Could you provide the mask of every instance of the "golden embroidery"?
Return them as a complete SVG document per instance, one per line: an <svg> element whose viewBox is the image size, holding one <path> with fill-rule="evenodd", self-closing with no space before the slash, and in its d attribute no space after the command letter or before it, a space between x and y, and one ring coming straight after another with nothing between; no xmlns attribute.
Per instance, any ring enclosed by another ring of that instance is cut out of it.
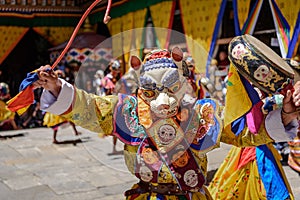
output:
<svg viewBox="0 0 300 200"><path fill-rule="evenodd" d="M138 94L138 114L140 122L140 124L144 126L145 128L149 128L152 124L153 122L151 116L150 106L147 104L145 102Z"/></svg>

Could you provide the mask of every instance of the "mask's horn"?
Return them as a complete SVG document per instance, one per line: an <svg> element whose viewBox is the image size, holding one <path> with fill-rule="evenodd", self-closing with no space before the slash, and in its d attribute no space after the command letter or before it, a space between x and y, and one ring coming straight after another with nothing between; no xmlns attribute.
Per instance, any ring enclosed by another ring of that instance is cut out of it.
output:
<svg viewBox="0 0 300 200"><path fill-rule="evenodd" d="M177 65L178 69L182 75L184 74L183 71L183 67L182 63L183 59L183 50L182 52L181 48L177 47L174 47L171 52L171 56L175 64Z"/></svg>
<svg viewBox="0 0 300 200"><path fill-rule="evenodd" d="M140 86L140 71L142 66L142 62L140 58L138 56L132 55L131 55L129 60L129 64L132 69L134 69L135 73L135 77L136 75L135 79L138 80L138 86Z"/></svg>

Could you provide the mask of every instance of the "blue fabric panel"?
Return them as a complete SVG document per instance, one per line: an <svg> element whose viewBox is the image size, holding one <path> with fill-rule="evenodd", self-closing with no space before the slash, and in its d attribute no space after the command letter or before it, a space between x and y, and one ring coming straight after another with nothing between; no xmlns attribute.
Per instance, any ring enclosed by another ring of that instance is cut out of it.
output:
<svg viewBox="0 0 300 200"><path fill-rule="evenodd" d="M300 33L300 13L299 11L298 15L295 27L294 26L294 31L291 41L290 40L288 51L287 58L291 58L293 55L297 42L298 42L298 38Z"/></svg>
<svg viewBox="0 0 300 200"><path fill-rule="evenodd" d="M246 118L245 115L232 122L231 125L231 130L235 135L239 135L243 130L245 127L246 122Z"/></svg>
<svg viewBox="0 0 300 200"><path fill-rule="evenodd" d="M266 145L262 145L257 147L256 148L256 156L258 168L259 173L265 188L267 197L268 200L283 200L289 198L289 192L282 177L281 173L278 167L275 159L272 153Z"/></svg>
<svg viewBox="0 0 300 200"><path fill-rule="evenodd" d="M219 29L222 22L223 17L227 2L227 0L222 0L222 1L219 12L218 16L214 30L212 39L211 43L208 57L207 61L206 70L206 77L209 77L209 70L208 70L212 57L213 53L215 49L217 38L218 40Z"/></svg>
<svg viewBox="0 0 300 200"><path fill-rule="evenodd" d="M237 4L237 0L232 0L234 15L234 21L235 35L237 36L241 35L241 31L239 25L238 11Z"/></svg>

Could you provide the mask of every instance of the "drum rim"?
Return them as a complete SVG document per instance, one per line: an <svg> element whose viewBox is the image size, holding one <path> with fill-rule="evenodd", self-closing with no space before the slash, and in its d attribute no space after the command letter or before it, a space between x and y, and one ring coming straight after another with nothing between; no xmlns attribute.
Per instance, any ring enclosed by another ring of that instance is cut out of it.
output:
<svg viewBox="0 0 300 200"><path fill-rule="evenodd" d="M279 88L275 88L274 92L270 87L264 87L262 82L256 79L250 74L242 68L239 68L236 64L235 59L230 56L228 56L229 59L236 70L244 77L249 81L256 87L265 92L269 94L275 94L281 89ZM275 63L264 55L262 51L258 49L253 45L252 45L251 41L247 40L248 36L253 38L259 42L261 42L261 41L251 35L247 34L239 36L236 36L236 38L246 45L250 50L256 52L257 56L263 60L264 62L268 62L268 65L271 65L274 69L276 65L277 66L282 66L280 65ZM284 68L280 67L276 67L276 69L280 72L286 77L284 81L281 85L281 87L286 83L288 83L290 79L294 79L295 73L294 71L284 59L274 52L280 59L282 59L285 64L290 68L290 73L289 71L285 71ZM270 49L272 52L273 50L264 43L263 44L263 45ZM231 55L230 53L229 51L229 55Z"/></svg>
<svg viewBox="0 0 300 200"><path fill-rule="evenodd" d="M264 43L259 40L253 36L248 34L244 34L246 35L242 35L242 37L247 43L247 45L248 47L253 49L257 52L259 52L259 54L258 55L268 62L271 63L272 66L278 66L277 69L290 78L293 79L295 74L294 75L294 71L284 59L281 57L268 46ZM251 41L248 40L247 37L252 38L260 42L267 48L274 52L279 58L283 60L283 61L290 70L289 71L285 70L279 65L275 63L263 54L259 49L255 48L255 46L251 45Z"/></svg>
<svg viewBox="0 0 300 200"><path fill-rule="evenodd" d="M232 64L237 71L244 77L249 81L250 81L252 85L253 85L261 90L266 93L270 93L273 94L277 92L278 91L273 91L271 90L267 87L263 87L259 82L259 81L253 78L248 74L234 65L235 64ZM230 57L229 59L231 60Z"/></svg>

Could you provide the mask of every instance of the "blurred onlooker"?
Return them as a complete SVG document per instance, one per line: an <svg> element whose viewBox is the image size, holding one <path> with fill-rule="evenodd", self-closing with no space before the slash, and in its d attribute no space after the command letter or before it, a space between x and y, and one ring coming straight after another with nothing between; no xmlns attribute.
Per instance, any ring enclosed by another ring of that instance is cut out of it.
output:
<svg viewBox="0 0 300 200"><path fill-rule="evenodd" d="M220 103L224 105L225 103L226 87L226 83L229 69L230 65L230 61L228 57L227 51L223 50L220 50L215 60L217 61L215 61L217 64L217 68L215 71L215 87L217 91L216 94L218 99L220 99Z"/></svg>
<svg viewBox="0 0 300 200"><path fill-rule="evenodd" d="M183 61L183 65L187 65L184 67L183 68L184 72L183 72L185 77L186 76L188 80L188 81L192 87L195 94L196 98L200 99L204 98L205 94L205 92L201 83L201 81L197 81L195 70L196 66L195 65L194 59L189 55L186 52L184 55ZM201 77L200 78L201 80Z"/></svg>
<svg viewBox="0 0 300 200"><path fill-rule="evenodd" d="M95 88L92 81L91 80L87 80L86 82L85 91L89 93L94 93L95 94L96 93Z"/></svg>
<svg viewBox="0 0 300 200"><path fill-rule="evenodd" d="M108 71L108 72L102 80L102 86L104 90L105 95L111 95L116 93L115 89L117 81L120 79L120 72L121 68L120 61L116 60L112 60L108 65L107 69ZM117 154L118 152L116 148L117 141L117 137L113 136L113 147L112 154Z"/></svg>
<svg viewBox="0 0 300 200"><path fill-rule="evenodd" d="M120 78L120 68L121 66L119 61L117 60L113 60L109 63L108 68L108 72L102 80L102 85L104 89L106 95L110 95L115 93L114 89L117 82Z"/></svg>
<svg viewBox="0 0 300 200"><path fill-rule="evenodd" d="M132 95L136 95L136 91L138 88L138 80L136 76L135 72L133 68L129 68L129 69L117 82L115 86L115 92L116 94L119 93Z"/></svg>
<svg viewBox="0 0 300 200"><path fill-rule="evenodd" d="M6 102L11 98L8 84L1 82L0 85L0 130L15 130L19 129L16 123L15 118L15 112L12 112L6 108Z"/></svg>
<svg viewBox="0 0 300 200"><path fill-rule="evenodd" d="M228 58L228 55L226 51L225 50L221 50L218 55L217 59L218 63L218 69L221 70L227 70L229 69L230 61Z"/></svg>
<svg viewBox="0 0 300 200"><path fill-rule="evenodd" d="M217 71L218 67L218 63L216 59L212 59L210 64L209 67L208 72L210 81L214 83L215 85L215 72Z"/></svg>
<svg viewBox="0 0 300 200"><path fill-rule="evenodd" d="M104 77L104 71L102 70L97 70L94 76L93 86L96 88L96 95L100 96L104 96L105 94L104 89L102 85L102 80Z"/></svg>
<svg viewBox="0 0 300 200"><path fill-rule="evenodd" d="M43 124L44 125L52 129L53 131L53 142L54 144L58 144L61 142L57 140L57 134L60 126L66 123L69 123L72 127L74 131L76 136L80 134L80 132L78 132L74 123L68 121L60 116L52 114L52 113L47 112L44 117Z"/></svg>
<svg viewBox="0 0 300 200"><path fill-rule="evenodd" d="M63 74L64 72L64 79L68 82L72 84L76 83L75 82L75 78L74 73L70 66L66 65L68 66L65 66L64 70Z"/></svg>
<svg viewBox="0 0 300 200"><path fill-rule="evenodd" d="M34 90L34 103L31 105L29 107L21 116L17 115L17 119L19 126L21 126L23 128L31 128L42 127L43 125L43 119L45 112L41 110L40 109L40 97L42 92L42 88L39 88Z"/></svg>
<svg viewBox="0 0 300 200"><path fill-rule="evenodd" d="M21 118L22 122L21 123L22 128L33 128L42 127L43 125L43 121L44 115L45 113L41 110L40 109L40 103L39 101L35 101L20 118Z"/></svg>
<svg viewBox="0 0 300 200"><path fill-rule="evenodd" d="M58 144L61 142L57 140L57 133L59 129L59 128L62 124L69 123L72 127L75 133L75 135L78 135L82 133L78 132L74 123L69 121L62 117L48 112L46 113L45 114L43 120L43 125L53 129L53 142L54 144ZM65 79L66 77L64 71L60 70L56 70L55 72L58 76L60 78ZM71 80L72 82L72 79L68 79ZM74 85L74 82L73 83Z"/></svg>

